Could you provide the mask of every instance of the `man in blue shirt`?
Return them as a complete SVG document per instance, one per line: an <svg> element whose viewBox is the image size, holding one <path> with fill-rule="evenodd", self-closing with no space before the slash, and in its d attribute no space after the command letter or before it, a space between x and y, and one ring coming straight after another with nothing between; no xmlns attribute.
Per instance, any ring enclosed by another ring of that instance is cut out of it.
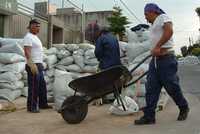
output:
<svg viewBox="0 0 200 134"><path fill-rule="evenodd" d="M121 65L120 57L120 53L119 44L117 38L109 32L108 28L102 28L102 29L98 38L96 42L95 53L95 55L97 59L100 63L99 65L99 69L102 70L109 68L116 65Z"/></svg>
<svg viewBox="0 0 200 134"><path fill-rule="evenodd" d="M120 56L120 51L119 44L117 39L113 34L109 32L108 28L105 27L101 29L102 30L97 32L100 32L96 34L99 34L97 40L96 39L95 55L97 59L99 62L99 71L104 70L113 66L120 65L121 65ZM111 98L106 96L101 99L103 100L99 100L100 102L97 101L96 104L108 103L112 102L114 98Z"/></svg>

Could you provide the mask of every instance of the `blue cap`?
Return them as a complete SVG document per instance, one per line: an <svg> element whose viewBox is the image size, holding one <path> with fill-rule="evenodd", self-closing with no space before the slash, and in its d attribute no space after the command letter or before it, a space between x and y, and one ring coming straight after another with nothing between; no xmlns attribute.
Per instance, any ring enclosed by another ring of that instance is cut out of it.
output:
<svg viewBox="0 0 200 134"><path fill-rule="evenodd" d="M145 5L144 11L145 13L148 12L152 12L152 11L157 13L160 14L165 14L165 12L160 8L159 8L157 4L153 3L149 3Z"/></svg>

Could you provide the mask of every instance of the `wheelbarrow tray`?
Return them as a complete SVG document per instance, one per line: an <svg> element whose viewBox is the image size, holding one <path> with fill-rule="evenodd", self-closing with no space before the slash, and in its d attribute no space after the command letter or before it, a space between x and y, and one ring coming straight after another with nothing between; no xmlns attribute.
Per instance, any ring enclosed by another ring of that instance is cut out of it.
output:
<svg viewBox="0 0 200 134"><path fill-rule="evenodd" d="M114 92L115 88L116 90L116 85L120 90L121 86L122 86L120 82L120 77L124 74L126 74L123 72L128 72L127 68L123 66L115 66L110 68L92 75L87 76L79 78L74 80L69 83L69 87L70 87L77 92L79 92L88 96L96 98L101 97L107 94ZM130 73L129 77L131 75Z"/></svg>

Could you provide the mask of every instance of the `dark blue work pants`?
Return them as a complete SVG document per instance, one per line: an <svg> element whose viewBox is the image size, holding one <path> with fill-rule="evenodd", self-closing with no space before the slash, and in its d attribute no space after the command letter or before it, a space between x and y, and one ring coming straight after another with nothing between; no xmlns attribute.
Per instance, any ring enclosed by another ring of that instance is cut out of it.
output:
<svg viewBox="0 0 200 134"><path fill-rule="evenodd" d="M26 64L26 69L28 77L28 91L27 106L27 110L29 111L38 110L40 106L41 107L46 106L47 104L47 92L46 83L44 79L43 71L44 69L43 70L43 65L40 63L35 64L37 65L38 69L38 73L37 75L33 75L29 66L27 65Z"/></svg>
<svg viewBox="0 0 200 134"><path fill-rule="evenodd" d="M153 57L149 65L149 71L147 76L146 91L146 106L144 109L144 116L148 118L155 119L155 110L157 106L157 104L162 87L164 87L167 92L171 97L179 108L179 109L188 107L188 104L185 98L184 97L179 84L179 79L177 75L177 63L176 59L174 55L169 55L158 58L157 56L156 61Z"/></svg>

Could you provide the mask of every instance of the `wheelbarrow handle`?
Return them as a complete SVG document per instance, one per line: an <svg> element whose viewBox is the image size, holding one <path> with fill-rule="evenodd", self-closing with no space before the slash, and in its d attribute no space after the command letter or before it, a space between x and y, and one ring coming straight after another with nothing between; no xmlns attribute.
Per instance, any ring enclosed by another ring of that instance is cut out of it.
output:
<svg viewBox="0 0 200 134"><path fill-rule="evenodd" d="M148 71L147 71L144 73L136 79L133 81L124 86L125 88L130 86L131 85L135 83L139 80L146 75L147 75Z"/></svg>
<svg viewBox="0 0 200 134"><path fill-rule="evenodd" d="M152 56L151 54L147 56L141 61L132 69L131 68L130 73L132 73L134 71L142 64L148 59Z"/></svg>

